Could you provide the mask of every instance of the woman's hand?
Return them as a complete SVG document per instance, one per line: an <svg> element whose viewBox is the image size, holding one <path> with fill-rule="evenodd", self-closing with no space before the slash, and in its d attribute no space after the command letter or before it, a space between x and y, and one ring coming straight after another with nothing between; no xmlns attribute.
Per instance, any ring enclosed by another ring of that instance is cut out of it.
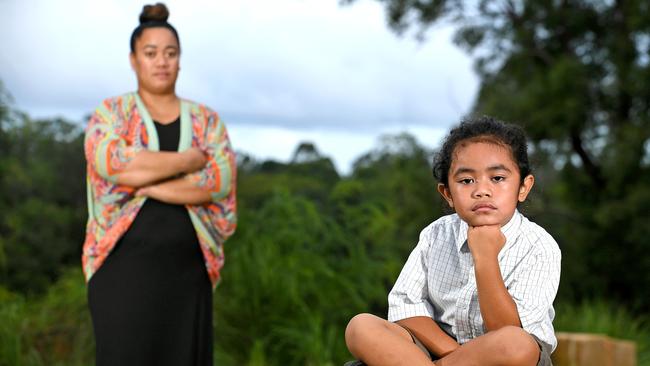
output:
<svg viewBox="0 0 650 366"><path fill-rule="evenodd" d="M155 195L155 191L157 187L156 185L151 185L143 187L142 187L136 190L135 195L137 197L154 197Z"/></svg>

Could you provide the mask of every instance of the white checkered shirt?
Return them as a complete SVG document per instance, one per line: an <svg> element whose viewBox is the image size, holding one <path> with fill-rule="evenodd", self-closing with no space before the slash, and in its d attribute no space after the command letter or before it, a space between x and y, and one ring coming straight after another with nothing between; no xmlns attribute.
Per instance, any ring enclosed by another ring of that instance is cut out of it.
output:
<svg viewBox="0 0 650 366"><path fill-rule="evenodd" d="M388 320L392 322L406 318L418 316L428 316L434 319L443 330L462 344L486 332L480 311L473 261L467 242L468 225L455 214L442 217L425 228L420 235L419 242L410 255L388 297L389 305ZM507 241L497 257L506 288L516 303L522 327L554 350L557 344L552 323L555 314L552 304L559 286L561 254L557 243L545 230L516 211L511 220L501 229Z"/></svg>

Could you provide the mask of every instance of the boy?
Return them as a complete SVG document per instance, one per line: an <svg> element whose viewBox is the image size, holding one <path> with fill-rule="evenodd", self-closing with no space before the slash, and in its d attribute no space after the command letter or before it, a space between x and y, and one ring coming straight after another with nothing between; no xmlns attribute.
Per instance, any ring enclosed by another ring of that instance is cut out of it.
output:
<svg viewBox="0 0 650 366"><path fill-rule="evenodd" d="M554 312L552 305L559 283L561 254L555 241L544 229L531 222L517 211L518 202L524 202L534 183L528 161L526 141L522 129L486 117L464 122L450 132L434 162L434 175L439 182L438 191L456 213L438 219L422 231L419 242L409 257L389 296L388 321L370 314L356 315L346 328L346 342L351 353L360 360L345 365L482 365L551 366L550 355L556 344L552 323Z"/></svg>

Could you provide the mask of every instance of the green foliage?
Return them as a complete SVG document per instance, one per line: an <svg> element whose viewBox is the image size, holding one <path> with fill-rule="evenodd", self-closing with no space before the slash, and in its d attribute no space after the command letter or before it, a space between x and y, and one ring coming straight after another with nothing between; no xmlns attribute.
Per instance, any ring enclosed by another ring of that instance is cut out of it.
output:
<svg viewBox="0 0 650 366"><path fill-rule="evenodd" d="M636 284L650 281L650 257L647 253L650 237L647 224L649 220L648 197L650 190L650 89L646 81L650 75L648 44L650 37L650 12L646 1L496 1L482 0L468 3L460 0L422 1L382 0L386 7L390 23L399 34L414 23L425 29L432 24L449 20L457 27L455 42L474 55L476 69L482 81L472 113L487 114L524 126L530 137L540 167L542 187L539 204L533 205L528 213L550 230L558 240L564 253L563 275L560 297L577 300L597 295L628 302L638 313L650 311L650 292Z"/></svg>
<svg viewBox="0 0 650 366"><path fill-rule="evenodd" d="M421 37L429 24L448 19L458 26L455 42L474 55L482 84L472 113L486 113L524 126L530 137L537 184L530 201L522 207L526 214L551 232L561 245L563 265L556 324L558 330L597 332L638 341L641 364L649 364L649 319L633 314L646 314L650 308L650 294L643 285L650 282L650 209L650 102L648 44L650 37L650 9L645 1L586 2L582 1L421 1L381 0L387 7L391 26L403 33L413 21L421 25ZM299 145L291 162L258 161L240 154L238 192L240 217L238 232L227 243L223 282L215 294L215 364L318 365L340 364L349 357L342 340L347 319L359 312L386 313L386 295L423 227L445 212L430 172L431 153L417 144L413 135L384 136L378 148L359 158L350 177L340 177L330 160L308 142ZM82 134L79 126L59 119L35 121L11 108L11 96L0 86L0 325L0 365L85 365L91 363L94 348L83 283L78 267L86 215ZM597 301L583 301L602 298L624 305L620 307Z"/></svg>
<svg viewBox="0 0 650 366"><path fill-rule="evenodd" d="M300 158L289 164L263 162L258 164L248 159L239 174L240 216L238 232L227 243L223 282L215 293L216 359L229 363L319 365L340 364L350 357L344 345L343 332L348 320L359 312L372 312L385 317L387 292L397 276L408 253L417 241L418 233L437 211L435 203L409 196L409 190L426 180L424 197L434 195L433 184L429 171L429 153L419 147L411 135L385 137L380 147L360 160L352 176L343 179L333 175L330 161L314 153L316 149L307 145L310 159Z"/></svg>
<svg viewBox="0 0 650 366"><path fill-rule="evenodd" d="M0 281L11 290L26 293L41 292L59 276L61 265L77 263L80 256L79 246L83 239L86 215L84 178L85 168L82 145L83 134L78 126L60 119L33 121L27 116L10 110L4 114L0 132L6 140L0 160L0 249Z"/></svg>
<svg viewBox="0 0 650 366"><path fill-rule="evenodd" d="M229 293L233 293L237 275L250 276L246 273L236 274L239 270L231 269L222 285L216 292L215 311L217 318L215 346L215 365L245 364L256 365L302 364L307 365L339 365L348 357L342 341L345 323L337 320L353 314L361 309L349 311L346 303L334 303L341 298L331 298L327 303L313 302L306 311L278 305L279 296L265 298L266 303L258 300L260 295L271 293L260 285L253 285L239 291L237 301L227 299ZM34 298L27 298L0 288L0 348L0 366L81 365L93 364L94 350L91 326L86 303L86 289L81 271L76 267L64 271L60 279L44 295ZM636 341L640 366L650 366L650 323L648 318L635 316L623 307L604 301L590 301L575 305L563 302L556 307L555 327L557 331L598 333L621 339ZM307 301L295 298L285 301L301 307ZM236 310L238 306L258 308L251 314L248 309L241 313ZM285 279L289 276L272 273L271 278L275 280ZM280 289L284 295L292 291L282 290L280 285L273 285L273 290ZM256 287L261 291L241 295L246 291ZM228 263L229 267L242 267L240 262ZM248 268L252 275L258 276L252 268ZM309 289L314 283L303 284ZM335 313L326 313L338 308Z"/></svg>
<svg viewBox="0 0 650 366"><path fill-rule="evenodd" d="M328 193L340 179L339 175L330 159L321 155L311 143L303 143L298 146L290 163L286 164L270 160L257 163L253 157L245 155L240 155L238 187L238 207L243 208L255 208L260 207L264 200L272 194L276 187L285 187L291 192L309 199L318 204L321 209L326 203Z"/></svg>
<svg viewBox="0 0 650 366"><path fill-rule="evenodd" d="M46 293L36 298L27 298L23 295L12 293L0 287L0 321L3 325L0 329L0 366L29 365L39 366L44 365L87 365L94 357L94 343L91 323L86 302L86 289L80 268L64 270L58 282L51 286Z"/></svg>
<svg viewBox="0 0 650 366"><path fill-rule="evenodd" d="M0 321L3 325L0 329L0 354L2 357L0 360L0 365L5 366L14 365L18 365L23 356L23 342L21 338L22 330L26 328L22 325L27 317L25 309L25 301L17 295L13 294L1 286L0 289Z"/></svg>
<svg viewBox="0 0 650 366"><path fill-rule="evenodd" d="M249 158L240 160L238 192L240 201L238 231L226 244L227 263L222 273L223 281L215 293L215 362L221 364L276 365L338 365L350 358L344 343L343 333L348 320L358 312L371 312L384 316L386 312L386 296L411 248L416 244L419 230L438 214L440 205L434 198L434 183L430 177L430 153L418 146L413 137L403 135L384 138L379 147L360 159L352 176L343 178L336 173L330 160L319 155L313 146L300 145L298 150L307 148L290 163L256 162ZM86 305L85 288L78 264L63 273L65 246L42 247L36 254L29 245L8 245L7 267L24 269L6 273L11 276L7 284L25 283L32 287L48 287L49 282L43 279L40 255L51 259L56 270L51 277L64 274L41 295L20 289L1 292L0 323L7 324L12 331L0 332L0 347L9 364L41 365L88 364L93 356L92 330ZM76 217L61 206L82 215L86 208L55 205L56 191L46 201L47 189L24 201L10 201L12 214L4 217L8 243L28 243L57 236L66 237L66 227ZM20 188L34 193L29 184L32 174L16 163L10 183L25 179ZM35 219L43 222L42 230L26 230ZM14 135L25 127L21 123L8 131ZM56 161L62 150L55 150L50 161ZM57 140L53 145L67 146L68 142ZM77 143L77 154L81 153L80 140L69 140ZM73 243L78 249L80 240Z"/></svg>

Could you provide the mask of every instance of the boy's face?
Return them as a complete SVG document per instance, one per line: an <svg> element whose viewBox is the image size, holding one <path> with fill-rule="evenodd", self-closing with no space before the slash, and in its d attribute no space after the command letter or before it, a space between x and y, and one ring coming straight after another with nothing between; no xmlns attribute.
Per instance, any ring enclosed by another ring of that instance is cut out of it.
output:
<svg viewBox="0 0 650 366"><path fill-rule="evenodd" d="M519 171L508 148L496 144L484 142L472 142L465 144L459 144L456 148L452 157L452 162L449 173L448 186L438 184L438 190L449 204L463 220L471 226L497 225L503 226L511 219L518 203L525 200L534 183L534 179L532 175L527 176L521 184Z"/></svg>

